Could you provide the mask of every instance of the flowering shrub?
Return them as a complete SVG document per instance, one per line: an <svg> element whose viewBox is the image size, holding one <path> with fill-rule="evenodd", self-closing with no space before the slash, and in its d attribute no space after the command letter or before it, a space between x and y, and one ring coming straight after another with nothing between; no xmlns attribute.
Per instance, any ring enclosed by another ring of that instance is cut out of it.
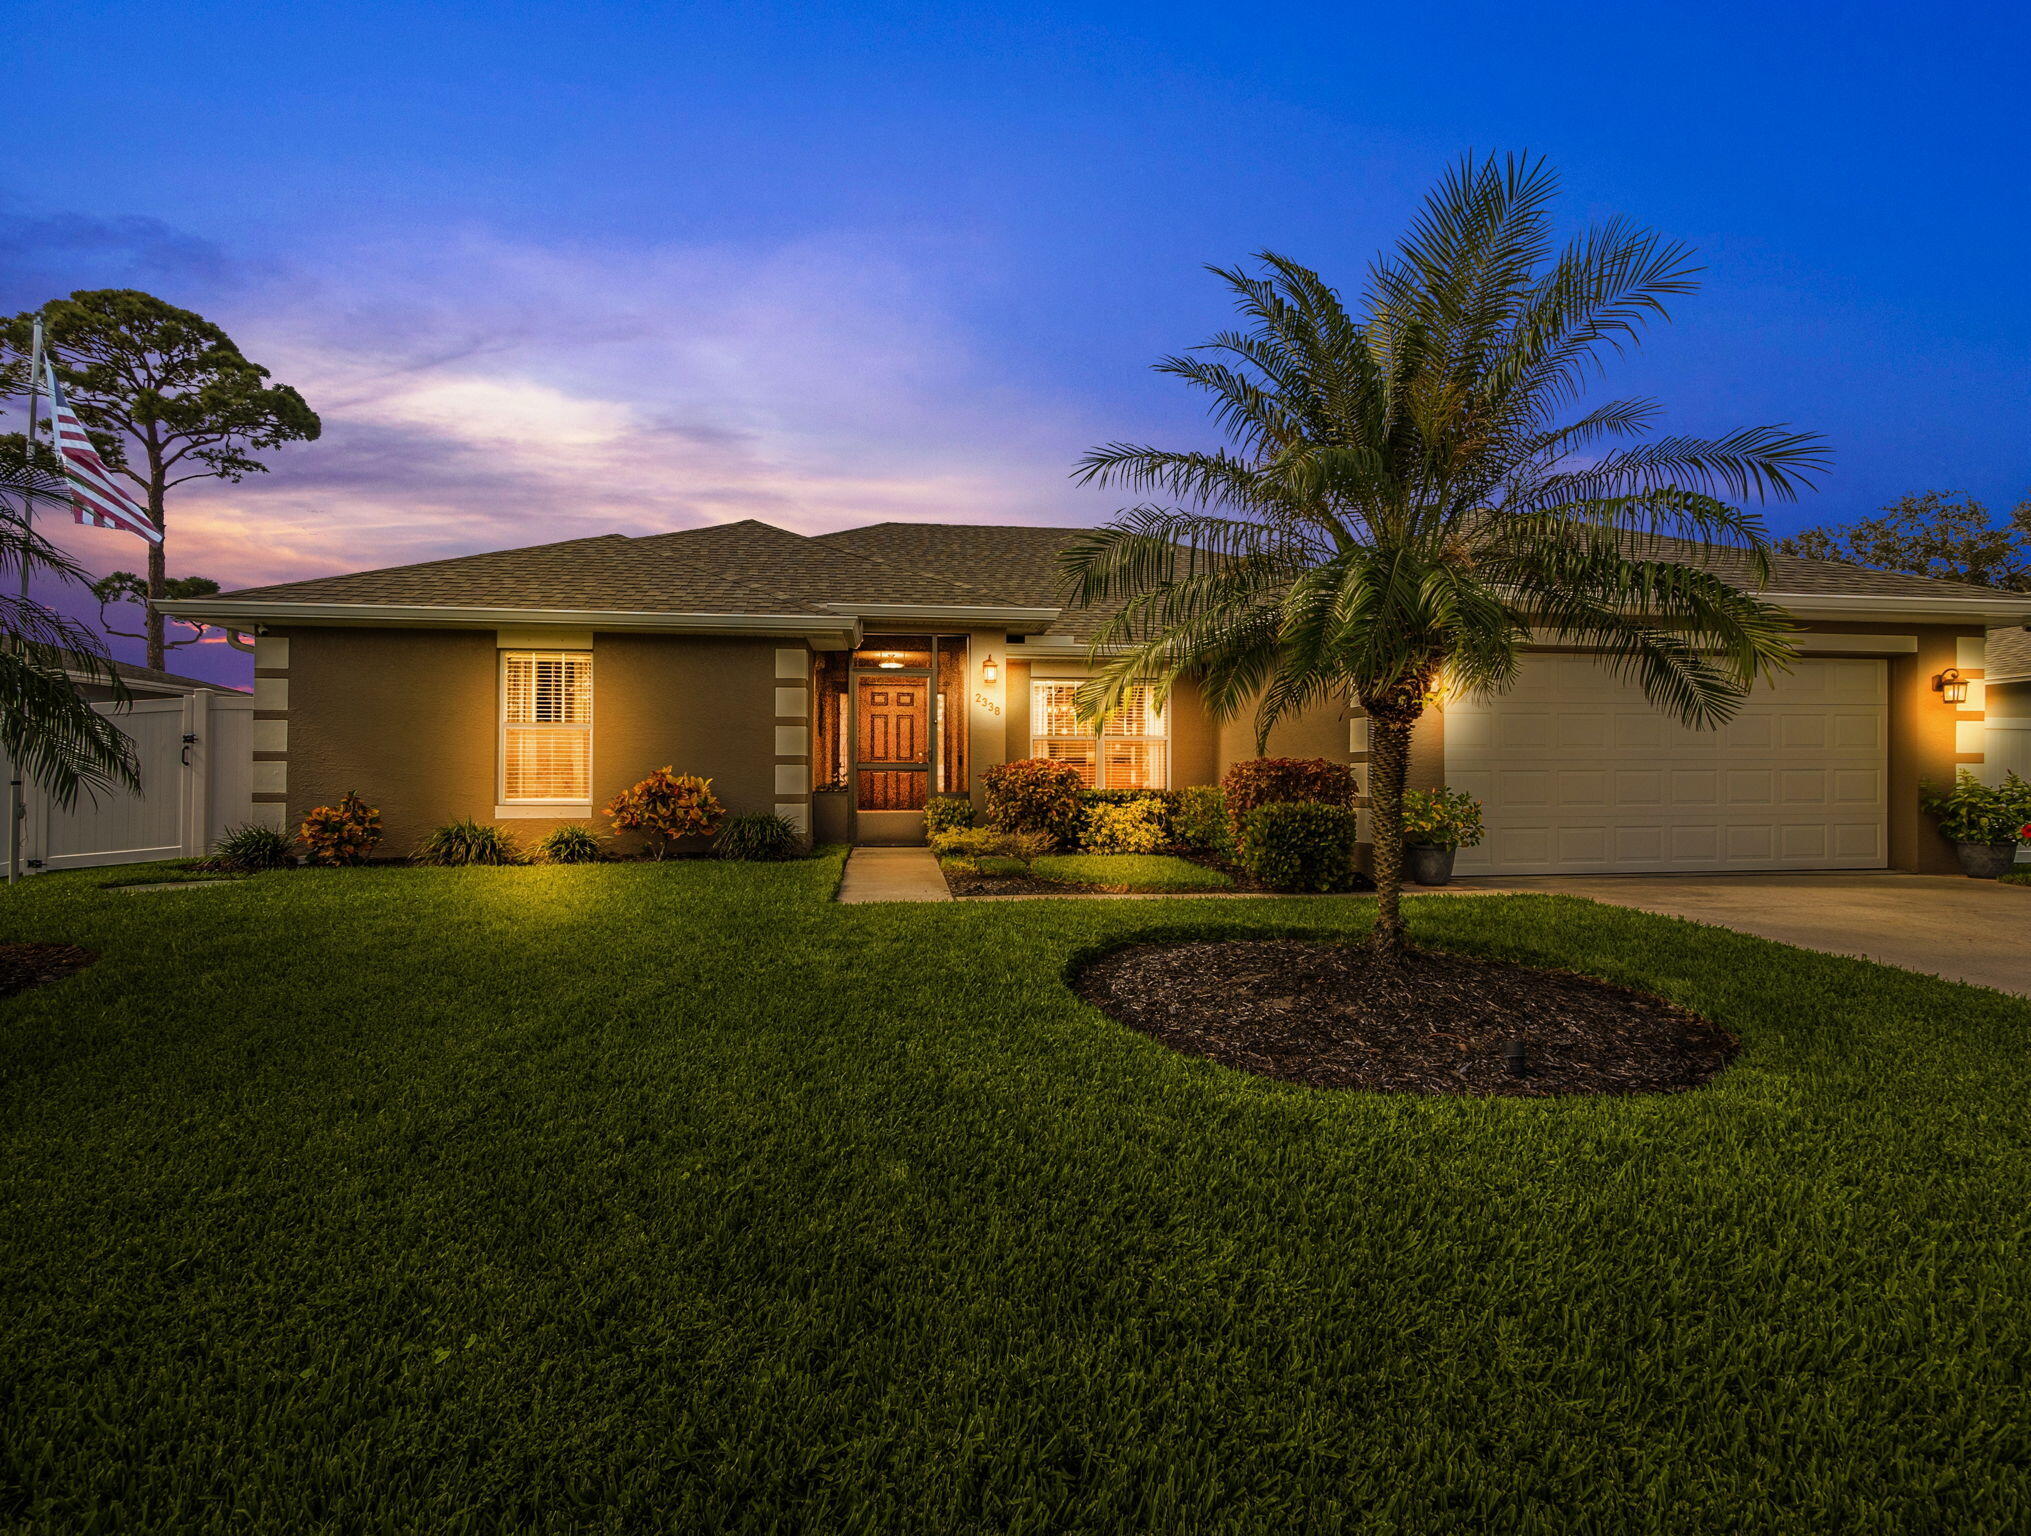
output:
<svg viewBox="0 0 2031 1536"><path fill-rule="evenodd" d="M1071 840L1080 823L1082 779L1074 767L1047 759L1030 758L991 767L984 774L987 817L990 826L1005 831L1043 833L1055 842Z"/></svg>
<svg viewBox="0 0 2031 1536"><path fill-rule="evenodd" d="M1088 852L1106 854L1149 854L1161 851L1168 843L1161 802L1146 797L1119 803L1099 803L1088 805L1081 845Z"/></svg>
<svg viewBox="0 0 2031 1536"><path fill-rule="evenodd" d="M1942 834L1954 842L1990 845L2031 840L2031 784L2013 770L2006 774L2002 785L1985 785L1963 768L1951 789L1941 792L1928 783L1920 785L1923 808L1937 819Z"/></svg>
<svg viewBox="0 0 2031 1536"><path fill-rule="evenodd" d="M1217 785L1191 786L1175 793L1172 815L1172 833L1174 841L1186 850L1215 854L1229 853L1233 846L1233 832L1224 791Z"/></svg>
<svg viewBox="0 0 2031 1536"><path fill-rule="evenodd" d="M1277 802L1256 806L1240 815L1238 862L1256 880L1276 890L1323 892L1344 889L1353 884L1356 840L1356 813L1344 806L1313 802Z"/></svg>
<svg viewBox="0 0 2031 1536"><path fill-rule="evenodd" d="M349 790L335 806L322 806L312 809L302 822L298 836L305 849L306 863L327 866L348 866L364 863L381 839L380 813L377 808L367 806L356 791Z"/></svg>
<svg viewBox="0 0 2031 1536"><path fill-rule="evenodd" d="M1483 840L1485 833L1480 802L1464 792L1453 792L1442 786L1435 790L1409 790L1403 794L1403 817L1404 837L1407 844L1448 848L1475 847Z"/></svg>
<svg viewBox="0 0 2031 1536"><path fill-rule="evenodd" d="M718 828L726 810L711 791L712 780L692 775L676 775L670 766L658 769L610 802L605 811L617 831L636 830L646 835L653 856L661 860L679 839L690 836L711 836Z"/></svg>

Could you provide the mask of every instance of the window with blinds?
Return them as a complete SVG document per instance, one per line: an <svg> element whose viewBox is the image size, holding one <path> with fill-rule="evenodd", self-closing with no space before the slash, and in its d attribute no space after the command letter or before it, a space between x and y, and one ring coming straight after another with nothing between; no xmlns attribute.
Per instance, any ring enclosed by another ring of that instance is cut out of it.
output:
<svg viewBox="0 0 2031 1536"><path fill-rule="evenodd" d="M1167 718L1155 707L1153 690L1140 685L1132 690L1121 708L1098 734L1077 720L1075 704L1077 681L1039 681L1032 683L1031 756L1072 764L1088 787L1110 789L1167 788Z"/></svg>
<svg viewBox="0 0 2031 1536"><path fill-rule="evenodd" d="M512 801L584 803L590 800L592 661L590 652L502 652L502 799Z"/></svg>

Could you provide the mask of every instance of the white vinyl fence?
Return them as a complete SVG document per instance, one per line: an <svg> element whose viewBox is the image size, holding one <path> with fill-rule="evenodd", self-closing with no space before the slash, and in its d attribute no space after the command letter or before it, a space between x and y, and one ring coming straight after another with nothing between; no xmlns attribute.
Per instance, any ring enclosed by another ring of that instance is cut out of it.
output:
<svg viewBox="0 0 2031 1536"><path fill-rule="evenodd" d="M141 791L101 790L96 798L82 794L70 809L59 808L31 785L26 788L27 811L22 840L24 873L202 855L227 827L251 821L253 699L249 696L198 692L179 698L136 700L126 705L96 704L134 743L140 766ZM7 872L5 828L0 825L0 874Z"/></svg>

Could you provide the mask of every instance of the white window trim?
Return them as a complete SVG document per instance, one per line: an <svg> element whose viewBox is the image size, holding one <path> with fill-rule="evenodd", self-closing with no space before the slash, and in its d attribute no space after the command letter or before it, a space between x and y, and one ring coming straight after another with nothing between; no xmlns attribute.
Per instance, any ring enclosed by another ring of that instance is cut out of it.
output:
<svg viewBox="0 0 2031 1536"><path fill-rule="evenodd" d="M1029 749L1032 756L1038 756L1038 746L1052 742L1094 742L1095 746L1094 769L1097 789L1141 787L1156 790L1168 790L1171 773L1171 760L1168 712L1152 706L1147 721L1149 728L1134 736L1103 730L1071 735L1054 734L1036 729L1049 712L1041 700L1045 690L1077 685L1074 680L1059 678L1031 680ZM1105 783L1105 759L1100 743L1110 738L1117 740L1132 740L1156 743L1159 747L1160 770L1155 776L1156 782L1141 786L1118 786Z"/></svg>
<svg viewBox="0 0 2031 1536"><path fill-rule="evenodd" d="M509 729L506 675L509 656L518 654L532 656L555 655L592 656L591 650L559 647L537 648L518 646L497 649L496 752L496 819L560 819L590 815L593 806L589 794L585 800L553 799L509 799L506 786ZM587 735L588 791L592 773L592 738L597 685L595 672L595 699L589 702L584 729Z"/></svg>

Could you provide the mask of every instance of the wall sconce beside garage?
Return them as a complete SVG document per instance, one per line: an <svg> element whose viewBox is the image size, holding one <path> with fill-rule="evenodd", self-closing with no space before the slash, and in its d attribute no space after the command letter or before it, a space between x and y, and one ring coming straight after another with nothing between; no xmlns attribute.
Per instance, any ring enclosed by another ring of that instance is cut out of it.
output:
<svg viewBox="0 0 2031 1536"><path fill-rule="evenodd" d="M1969 694L1969 685L1957 668L1949 668L1933 678L1933 688L1939 692L1944 703L1957 705L1966 702Z"/></svg>

